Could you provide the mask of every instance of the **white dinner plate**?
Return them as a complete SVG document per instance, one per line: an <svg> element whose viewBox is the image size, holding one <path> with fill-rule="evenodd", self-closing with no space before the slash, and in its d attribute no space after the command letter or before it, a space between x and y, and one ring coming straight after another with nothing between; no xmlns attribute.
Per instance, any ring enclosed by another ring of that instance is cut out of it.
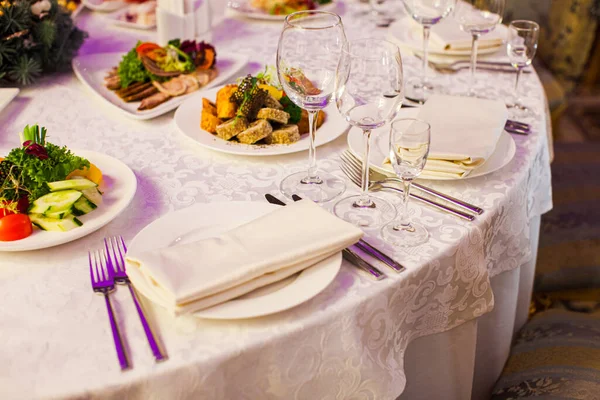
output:
<svg viewBox="0 0 600 400"><path fill-rule="evenodd" d="M504 130L499 139L494 151L487 161L464 178L450 178L446 177L430 178L420 178L418 179L439 180L468 179L488 174L493 172L507 165L512 159L516 152L516 145L511 135ZM383 162L388 155L389 141L389 125L384 128L374 131L373 145L371 147L370 160L370 164L373 169L390 177L396 177L391 165L383 166ZM348 137L348 145L353 154L362 159L364 153L364 149L362 131L355 128L350 130ZM419 112L419 108L402 108L396 118L416 118Z"/></svg>
<svg viewBox="0 0 600 400"><path fill-rule="evenodd" d="M144 228L132 241L129 250L136 253L200 240L216 236L253 220L275 210L281 206L260 202L225 202L198 204L166 215L156 220ZM197 317L213 319L235 319L259 317L290 309L312 298L328 286L334 279L340 268L342 260L341 252L330 257L282 281L277 282L221 304L193 313ZM156 297L147 284L143 276L134 268L129 268L128 274L136 289L151 301L162 307L160 298Z"/></svg>
<svg viewBox="0 0 600 400"><path fill-rule="evenodd" d="M144 24L129 22L121 18L130 11L131 6L124 9L121 9L115 12L108 15L107 17L113 25L119 26L127 28L142 30L148 30L156 28L156 22L149 24Z"/></svg>
<svg viewBox="0 0 600 400"><path fill-rule="evenodd" d="M413 29L414 24L409 16L404 16L390 25L387 36L389 40L402 47L405 47L414 52L422 52L423 48L423 39L421 30L417 29ZM431 54L453 56L468 56L471 54L471 50L446 50L439 47L436 48L430 41L428 51ZM477 54L489 54L497 52L504 44L498 46L483 48L478 48Z"/></svg>
<svg viewBox="0 0 600 400"><path fill-rule="evenodd" d="M20 91L20 89L16 88L0 88L0 111L1 111L17 96Z"/></svg>
<svg viewBox="0 0 600 400"><path fill-rule="evenodd" d="M229 10L233 10L234 14L252 19L266 20L277 21L283 21L287 15L272 15L265 12L250 5L250 0L233 0L228 3ZM318 7L317 9L323 11L329 11L333 10L336 6L335 1L332 2Z"/></svg>
<svg viewBox="0 0 600 400"><path fill-rule="evenodd" d="M137 180L132 170L121 161L105 154L84 150L70 149L74 154L85 158L102 170L103 180L99 188L103 193L101 205L91 212L78 218L83 222L82 226L66 232L49 232L34 228L33 234L26 238L10 242L0 242L0 251L20 251L35 250L55 246L76 240L93 232L104 226L120 215L123 210L128 206L135 194L137 186ZM7 151L0 153L6 155Z"/></svg>
<svg viewBox="0 0 600 400"><path fill-rule="evenodd" d="M203 96L214 102L219 88L208 89L204 90L187 99L177 110L174 117L175 123L181 132L202 146L216 151L233 154L252 156L263 156L287 154L307 150L309 146L309 135L305 133L299 141L288 145L249 145L231 141L226 141L200 128L202 105ZM330 104L325 110L326 114L325 121L317 131L315 145L319 146L330 142L346 132L348 125L337 110L334 104Z"/></svg>
<svg viewBox="0 0 600 400"><path fill-rule="evenodd" d="M141 111L137 110L141 102L126 103L115 93L104 86L104 78L108 71L118 65L125 53L116 52L114 53L101 53L78 56L73 59L72 63L75 74L84 85L113 109L129 117L140 120L144 120L154 118L172 110L188 98L194 96L196 92L181 96L174 97L152 109ZM245 66L248 61L248 57L235 53L221 52L217 51L217 66L220 74L205 87L207 88L219 85L227 81Z"/></svg>
<svg viewBox="0 0 600 400"><path fill-rule="evenodd" d="M115 0L82 0L82 4L83 4L88 8L94 11L105 12L111 12L122 8L128 5L125 1Z"/></svg>

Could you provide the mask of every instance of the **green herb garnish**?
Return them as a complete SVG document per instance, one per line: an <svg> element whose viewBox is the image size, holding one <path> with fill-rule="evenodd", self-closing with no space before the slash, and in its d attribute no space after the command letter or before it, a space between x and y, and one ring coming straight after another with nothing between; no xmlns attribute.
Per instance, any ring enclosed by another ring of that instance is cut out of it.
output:
<svg viewBox="0 0 600 400"><path fill-rule="evenodd" d="M280 100L280 102L284 108L284 111L288 113L290 117L288 121L289 124L297 124L301 119L302 113L302 109L294 103L285 94Z"/></svg>

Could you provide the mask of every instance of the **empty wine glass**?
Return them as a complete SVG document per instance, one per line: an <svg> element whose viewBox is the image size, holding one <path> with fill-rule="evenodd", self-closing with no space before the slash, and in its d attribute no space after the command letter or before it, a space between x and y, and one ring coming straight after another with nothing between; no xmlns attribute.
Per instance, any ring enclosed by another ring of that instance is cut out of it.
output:
<svg viewBox="0 0 600 400"><path fill-rule="evenodd" d="M531 64L537 49L539 33L539 26L536 22L524 20L516 20L511 22L508 28L507 53L511 63L517 70L514 92L513 103L507 106L513 110L514 117L525 116L531 112L522 102L520 98L518 88L520 75L522 70Z"/></svg>
<svg viewBox="0 0 600 400"><path fill-rule="evenodd" d="M341 60L336 79L336 104L341 114L350 124L363 130L364 148L362 179L362 194L345 198L336 203L334 211L337 216L362 227L377 227L395 217L395 208L383 199L371 196L368 191L369 183L368 173L369 169L370 139L372 130L379 128L390 122L397 114L401 107L403 99L403 73L401 55L397 46L385 40L369 39L361 39L350 43Z"/></svg>
<svg viewBox="0 0 600 400"><path fill-rule="evenodd" d="M462 31L472 34L472 45L470 65L470 77L468 85L468 96L475 96L474 85L478 45L478 40L481 35L484 35L494 30L496 26L502 22L505 4L505 0L460 0L456 6L454 15Z"/></svg>
<svg viewBox="0 0 600 400"><path fill-rule="evenodd" d="M295 194L308 198L316 202L328 202L344 192L345 184L343 180L331 174L317 170L316 160L315 137L316 133L315 118L318 112L327 106L334 92L336 72L343 50L348 46L341 18L333 13L321 11L301 11L288 15L285 19L283 30L280 36L277 52L277 68L279 79L285 92L294 103L308 112L309 126L309 162L308 171L292 174L283 179L280 185L281 192L290 198Z"/></svg>
<svg viewBox="0 0 600 400"><path fill-rule="evenodd" d="M391 163L396 174L403 181L403 193L399 221L393 221L382 228L382 236L387 242L400 247L410 247L419 245L427 241L429 235L427 229L421 225L411 222L408 213L408 205L411 183L422 171L425 165L429 151L430 143L430 125L424 121L412 118L395 120L391 126L389 141L389 154Z"/></svg>
<svg viewBox="0 0 600 400"><path fill-rule="evenodd" d="M414 20L423 26L423 43L422 66L421 76L408 79L406 83L406 97L411 100L419 102L423 102L433 93L440 90L427 76L428 56L428 47L431 27L441 21L452 12L456 4L456 0L403 0L404 5L406 10Z"/></svg>

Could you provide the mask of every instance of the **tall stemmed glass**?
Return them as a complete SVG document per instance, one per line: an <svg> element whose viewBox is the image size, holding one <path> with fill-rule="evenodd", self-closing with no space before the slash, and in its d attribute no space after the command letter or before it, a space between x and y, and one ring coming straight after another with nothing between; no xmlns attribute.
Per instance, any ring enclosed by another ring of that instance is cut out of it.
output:
<svg viewBox="0 0 600 400"><path fill-rule="evenodd" d="M382 228L382 236L387 242L400 247L410 247L419 245L427 241L429 234L425 227L410 221L408 213L408 202L412 182L422 171L426 162L430 146L430 126L427 122L416 119L409 118L397 120L392 123L389 141L389 155L394 171L403 183L404 189L399 221L393 221Z"/></svg>
<svg viewBox="0 0 600 400"><path fill-rule="evenodd" d="M342 57L336 79L336 104L341 114L351 125L363 129L364 149L362 177L362 194L345 198L336 203L334 211L337 216L362 227L377 227L395 217L395 208L383 199L371 196L368 191L369 183L368 173L369 169L370 139L372 130L379 128L390 122L397 114L401 107L403 99L403 73L401 55L397 46L387 41L374 39L364 39L351 42Z"/></svg>
<svg viewBox="0 0 600 400"><path fill-rule="evenodd" d="M405 96L409 99L414 101L423 102L433 93L439 90L427 76L428 56L428 49L431 27L438 23L450 14L453 10L456 4L456 0L403 0L404 5L406 10L414 20L423 26L423 43L422 66L421 76L408 79L406 85L406 91Z"/></svg>
<svg viewBox="0 0 600 400"><path fill-rule="evenodd" d="M482 36L494 30L496 26L502 22L505 4L505 0L459 0L455 9L455 18L463 31L472 34L472 44L470 68L470 77L468 85L468 96L475 96L474 87L478 46L478 39Z"/></svg>
<svg viewBox="0 0 600 400"><path fill-rule="evenodd" d="M280 185L281 192L290 198L295 194L308 198L316 202L328 202L344 192L345 184L343 180L331 174L317 170L316 160L315 137L316 132L315 121L316 114L327 106L334 92L336 71L347 42L341 18L334 13L319 11L303 11L289 14L285 19L283 30L280 36L277 51L277 68L279 79L285 92L294 103L308 112L310 141L308 171L292 174L283 179Z"/></svg>
<svg viewBox="0 0 600 400"><path fill-rule="evenodd" d="M507 53L512 66L517 69L514 92L513 103L507 106L512 109L516 117L529 115L530 111L522 102L518 90L519 80L522 70L531 64L537 49L539 33L539 26L536 22L524 20L515 20L510 23L508 30L507 49Z"/></svg>

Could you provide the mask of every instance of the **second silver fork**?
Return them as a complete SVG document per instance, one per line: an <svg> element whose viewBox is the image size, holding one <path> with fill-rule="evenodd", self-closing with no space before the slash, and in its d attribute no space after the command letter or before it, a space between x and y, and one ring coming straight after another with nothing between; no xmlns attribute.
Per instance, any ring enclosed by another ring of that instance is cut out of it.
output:
<svg viewBox="0 0 600 400"><path fill-rule="evenodd" d="M127 275L125 265L125 261L123 255L127 250L124 240L121 236L106 239L105 237L104 242L108 260L107 258L108 267L114 271L114 281L119 284L127 285L134 302L149 344L156 361L163 361L168 358L162 351L156 340L135 292Z"/></svg>

